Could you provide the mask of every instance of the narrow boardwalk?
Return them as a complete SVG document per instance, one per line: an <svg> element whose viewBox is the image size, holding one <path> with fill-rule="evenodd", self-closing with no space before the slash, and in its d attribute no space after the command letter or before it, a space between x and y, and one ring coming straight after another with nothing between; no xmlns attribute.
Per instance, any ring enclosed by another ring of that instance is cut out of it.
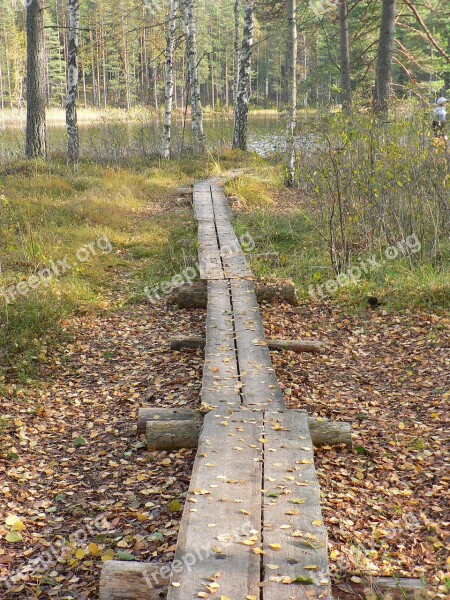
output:
<svg viewBox="0 0 450 600"><path fill-rule="evenodd" d="M168 592L168 600L188 600L200 597L236 600L275 600L331 598L327 551L327 534L322 522L319 487L314 466L313 449L305 411L285 410L283 397L274 372L265 338L252 274L231 223L231 213L222 188L213 179L194 186L194 213L198 223L201 278L208 280L208 299L205 360L201 400L212 407L205 419L181 527L174 564L187 564L186 557L193 557L187 569L174 570Z"/></svg>

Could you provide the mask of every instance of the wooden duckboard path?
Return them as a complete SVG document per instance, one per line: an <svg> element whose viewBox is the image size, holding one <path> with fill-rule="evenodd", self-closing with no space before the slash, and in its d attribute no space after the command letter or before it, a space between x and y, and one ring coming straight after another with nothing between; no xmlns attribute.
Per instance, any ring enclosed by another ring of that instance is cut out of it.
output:
<svg viewBox="0 0 450 600"><path fill-rule="evenodd" d="M194 185L194 212L198 225L201 277L208 281L208 296L205 359L201 400L212 407L205 417L178 540L168 600L192 600L199 598L241 600L294 600L331 599L327 546L327 533L322 521L319 486L314 466L313 448L305 411L286 411L282 393L277 381L265 337L252 274L231 224L231 212L222 189L214 179Z"/></svg>

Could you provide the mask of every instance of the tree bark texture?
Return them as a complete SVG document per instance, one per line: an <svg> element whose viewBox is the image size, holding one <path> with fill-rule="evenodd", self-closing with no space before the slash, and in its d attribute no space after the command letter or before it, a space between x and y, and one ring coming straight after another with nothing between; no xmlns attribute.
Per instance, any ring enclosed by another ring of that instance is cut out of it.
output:
<svg viewBox="0 0 450 600"><path fill-rule="evenodd" d="M26 137L26 156L31 159L47 157L46 107L46 75L44 29L44 9L43 0L33 0L27 7L26 23L27 39L27 114Z"/></svg>
<svg viewBox="0 0 450 600"><path fill-rule="evenodd" d="M379 42L376 78L374 93L374 109L377 114L383 117L387 117L391 85L392 63L395 29L396 7L396 0L383 0Z"/></svg>
<svg viewBox="0 0 450 600"><path fill-rule="evenodd" d="M286 187L293 187L295 183L295 133L297 117L297 61L298 45L297 22L297 0L287 0L288 45L288 92L289 100L288 105L286 129L287 149L286 172Z"/></svg>
<svg viewBox="0 0 450 600"><path fill-rule="evenodd" d="M244 22L244 30L243 35L240 67L237 99L234 113L234 126L233 149L247 150L248 125L249 95L251 72L251 64L253 48L254 22L254 12L255 0L246 0Z"/></svg>
<svg viewBox="0 0 450 600"><path fill-rule="evenodd" d="M196 21L194 9L194 0L181 0L182 11L186 34L186 44L188 63L192 117L192 132L197 152L201 153L205 153L205 139L203 121L203 112L200 94L200 84L198 70L198 55L197 40Z"/></svg>
<svg viewBox="0 0 450 600"><path fill-rule="evenodd" d="M350 115L352 111L352 94L351 87L350 64L349 37L348 7L346 0L340 0L339 7L340 41L340 77L343 101L342 104L344 113Z"/></svg>
<svg viewBox="0 0 450 600"><path fill-rule="evenodd" d="M172 119L172 114L174 91L174 54L175 44L176 22L176 16L178 4L178 0L170 0L170 7L169 20L167 25L166 38L165 73L165 107L163 131L162 157L168 160L171 156Z"/></svg>
<svg viewBox="0 0 450 600"><path fill-rule="evenodd" d="M77 121L77 109L76 102L78 90L78 57L80 16L79 11L80 5L78 0L69 0L69 21L68 44L67 75L66 117L66 122L68 139L67 160L69 165L77 165L79 161L79 137Z"/></svg>

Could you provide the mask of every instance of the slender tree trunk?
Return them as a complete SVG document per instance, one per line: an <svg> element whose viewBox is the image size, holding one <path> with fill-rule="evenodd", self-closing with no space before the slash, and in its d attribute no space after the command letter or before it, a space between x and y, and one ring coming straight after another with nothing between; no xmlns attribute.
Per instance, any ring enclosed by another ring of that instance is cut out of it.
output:
<svg viewBox="0 0 450 600"><path fill-rule="evenodd" d="M341 87L343 96L343 100L342 104L344 113L351 116L352 108L352 96L350 72L349 32L348 11L347 0L340 0L339 9L340 39L340 71Z"/></svg>
<svg viewBox="0 0 450 600"><path fill-rule="evenodd" d="M205 140L203 122L203 112L200 93L200 84L198 72L198 56L197 41L196 24L194 11L193 0L182 0L182 11L186 32L186 41L188 61L188 67L191 95L192 117L192 127L194 142L199 153L204 153L205 149Z"/></svg>
<svg viewBox="0 0 450 600"><path fill-rule="evenodd" d="M170 0L170 12L166 35L166 51L165 74L165 110L163 132L162 157L168 159L170 158L171 154L172 115L173 100L174 94L174 76L173 61L175 44L176 22L176 17L178 0Z"/></svg>
<svg viewBox="0 0 450 600"><path fill-rule="evenodd" d="M293 187L295 183L295 133L297 117L297 58L298 46L297 23L297 0L287 0L288 42L288 86L289 102L286 128L287 146L286 179L286 187Z"/></svg>
<svg viewBox="0 0 450 600"><path fill-rule="evenodd" d="M26 27L27 31L27 116L26 139L26 157L31 158L47 158L46 111L46 70L45 57L43 0L34 0L27 7Z"/></svg>
<svg viewBox="0 0 450 600"><path fill-rule="evenodd" d="M235 117L233 143L233 149L247 150L248 119L249 97L249 93L251 73L251 63L253 47L254 17L254 12L255 0L246 0L242 46L241 60L240 64L238 90L235 109Z"/></svg>
<svg viewBox="0 0 450 600"><path fill-rule="evenodd" d="M241 4L241 0L235 0L234 9L234 77L233 100L233 104L235 108L237 102L237 98L239 82L240 58L239 54L240 44L240 24Z"/></svg>
<svg viewBox="0 0 450 600"><path fill-rule="evenodd" d="M66 120L68 139L68 146L67 159L69 165L77 165L79 161L79 137L77 121L77 110L76 103L78 87L78 56L79 34L80 17L79 12L79 0L69 0L69 38L68 42L67 75Z"/></svg>
<svg viewBox="0 0 450 600"><path fill-rule="evenodd" d="M391 85L392 63L395 29L396 7L396 0L383 0L380 32L378 52L378 57L376 79L374 93L374 110L380 116L387 117Z"/></svg>

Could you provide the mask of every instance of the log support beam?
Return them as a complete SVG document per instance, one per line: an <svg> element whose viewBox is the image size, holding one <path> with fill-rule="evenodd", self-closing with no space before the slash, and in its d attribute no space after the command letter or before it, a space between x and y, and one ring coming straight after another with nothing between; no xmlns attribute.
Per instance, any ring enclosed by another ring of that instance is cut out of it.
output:
<svg viewBox="0 0 450 600"><path fill-rule="evenodd" d="M149 450L177 450L181 448L196 448L202 427L203 415L200 411L192 409L185 409L178 411L172 409L150 408L141 408L138 413L137 434L146 434L147 440L147 446ZM345 444L350 449L352 442L351 435L352 429L350 423L342 422L332 422L324 418L308 417L308 423L313 444L317 447L339 445Z"/></svg>
<svg viewBox="0 0 450 600"><path fill-rule="evenodd" d="M273 339L266 341L270 350L283 351L292 351L298 353L302 353L306 352L311 353L315 353L320 352L324 346L323 342L310 340L282 340ZM170 339L170 350L179 351L186 349L204 349L206 342L205 338L199 337L194 337L176 336Z"/></svg>
<svg viewBox="0 0 450 600"><path fill-rule="evenodd" d="M141 563L129 561L107 561L103 566L101 574L99 600L160 600L166 598L168 589L171 566L167 564L149 563ZM392 599L413 600L421 600L427 598L426 587L421 579L380 577L378 578L362 578L361 583L345 582L333 586L333 597L337 600L349 600L357 597L374 598L388 593Z"/></svg>
<svg viewBox="0 0 450 600"><path fill-rule="evenodd" d="M181 308L207 308L207 285L206 281L202 281L191 284L185 284L176 289L168 298L168 303L172 305L177 305ZM298 299L296 287L292 284L286 283L280 284L256 283L256 295L259 303L268 303L285 302L293 306L298 306Z"/></svg>
<svg viewBox="0 0 450 600"><path fill-rule="evenodd" d="M107 561L103 566L101 574L99 600L160 600L166 598L171 570L170 565L164 565L156 563L142 563L130 561Z"/></svg>

